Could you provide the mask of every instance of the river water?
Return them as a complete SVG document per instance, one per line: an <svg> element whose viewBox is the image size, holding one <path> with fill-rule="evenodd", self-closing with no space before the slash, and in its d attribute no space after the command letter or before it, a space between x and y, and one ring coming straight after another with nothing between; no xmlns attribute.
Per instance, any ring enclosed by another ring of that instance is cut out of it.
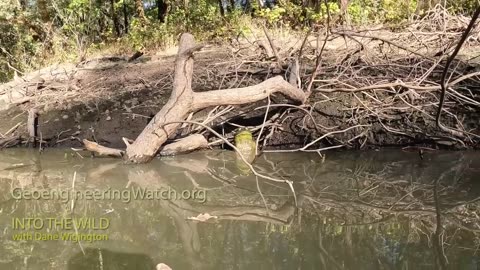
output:
<svg viewBox="0 0 480 270"><path fill-rule="evenodd" d="M75 153L68 149L47 150L41 154L34 150L11 149L0 151L0 269L153 269L161 262L175 270L182 269L480 269L480 154L476 152L426 152L422 160L416 151L389 150L358 152L331 152L323 159L317 154L293 153L271 153L260 156L254 163L257 172L277 180L266 180L240 168L233 152L209 151L174 157L157 159L146 165L128 165L117 159L92 158L84 153Z"/></svg>

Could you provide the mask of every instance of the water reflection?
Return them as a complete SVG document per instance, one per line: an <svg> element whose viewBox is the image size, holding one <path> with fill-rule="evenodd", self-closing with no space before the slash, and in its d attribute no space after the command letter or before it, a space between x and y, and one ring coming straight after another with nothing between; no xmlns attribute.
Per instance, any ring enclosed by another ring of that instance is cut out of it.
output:
<svg viewBox="0 0 480 270"><path fill-rule="evenodd" d="M329 153L324 162L314 154L271 154L261 156L254 166L262 173L293 181L297 199L297 206L287 185L238 174L234 153L213 151L156 160L150 164L130 166L115 159L99 159L83 158L69 151L48 151L40 155L33 151L15 149L0 152L0 269L154 269L157 263L166 263L174 269L456 269L478 269L480 257L476 251L480 244L479 192L480 156L474 152L428 152L422 161L416 153L397 150L374 152L349 152ZM197 198L172 200L154 199L132 199L128 202L116 199L63 201L51 199L14 200L11 193L16 188L45 191L58 190L78 191L107 190L169 190L177 192L201 190L206 192L206 202ZM109 218L110 226L105 232L90 228L77 228L72 233L86 234L99 233L108 235L108 241L61 241L12 240L20 232L63 233L63 229L45 227L38 230L20 230L12 224L12 219L39 218ZM189 220L203 212L216 217L203 222Z"/></svg>
<svg viewBox="0 0 480 270"><path fill-rule="evenodd" d="M126 269L149 270L155 269L155 265L151 258L143 254L138 254L114 252L104 249L87 248L84 252L77 253L73 257L69 259L67 270L101 269L108 270L119 269Z"/></svg>

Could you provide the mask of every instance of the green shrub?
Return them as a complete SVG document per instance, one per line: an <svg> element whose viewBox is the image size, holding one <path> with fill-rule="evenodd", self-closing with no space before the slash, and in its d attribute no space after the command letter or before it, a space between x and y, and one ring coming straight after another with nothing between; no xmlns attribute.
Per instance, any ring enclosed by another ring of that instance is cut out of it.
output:
<svg viewBox="0 0 480 270"><path fill-rule="evenodd" d="M37 56L41 54L40 43L35 40L39 38L35 31L38 21L35 20L30 13L22 13L20 9L13 4L3 3L0 6L0 37L0 82L8 81L12 77L14 72L13 68L20 70L20 71L29 69L32 67L37 67L38 63L41 59Z"/></svg>

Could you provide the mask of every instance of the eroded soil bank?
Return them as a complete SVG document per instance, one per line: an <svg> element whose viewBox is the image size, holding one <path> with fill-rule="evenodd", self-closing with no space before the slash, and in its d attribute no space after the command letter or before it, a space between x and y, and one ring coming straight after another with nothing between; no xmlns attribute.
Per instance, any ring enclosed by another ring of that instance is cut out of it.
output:
<svg viewBox="0 0 480 270"><path fill-rule="evenodd" d="M414 145L419 146L457 148L479 148L480 104L478 70L475 55L480 45L476 38L478 29L465 46L452 71L442 119L444 125L462 132L463 137L457 137L440 130L435 126L435 114L440 93L438 82L447 55L437 53L450 48L467 23L459 20L458 27L436 34L430 30L438 26L433 22L410 26L410 31L398 32L382 29L366 31L343 31L332 30L330 35L308 36L278 35L273 41L277 55L272 55L267 39L250 40L238 40L228 45L207 47L195 55L193 91L202 91L242 87L257 84L273 76L282 75L289 81L296 62L300 66L294 83L307 90L311 82L312 94L303 106L292 105L281 95L272 96L266 119L267 100L243 106L209 108L192 115L191 119L208 124L227 137L232 138L232 132L240 126L246 126L258 133L263 122L267 119L262 140L267 148L285 149L303 146L325 136L308 149L332 146L355 148ZM28 138L27 125L28 111L33 108L39 113L38 136L46 147L82 146L81 139L90 139L108 147L125 148L122 137L135 139L150 120L168 100L172 88L175 54L170 55L150 53L130 63L120 57L107 57L92 59L76 65L62 64L31 73L6 84L0 85L0 140L4 147L24 145ZM186 125L178 131L177 137L191 133L202 133L212 142L219 141L211 133L198 127Z"/></svg>

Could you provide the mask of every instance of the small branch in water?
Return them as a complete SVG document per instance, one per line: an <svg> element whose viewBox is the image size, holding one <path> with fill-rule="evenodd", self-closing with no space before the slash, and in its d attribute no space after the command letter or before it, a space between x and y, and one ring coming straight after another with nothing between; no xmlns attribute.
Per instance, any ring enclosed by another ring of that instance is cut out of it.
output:
<svg viewBox="0 0 480 270"><path fill-rule="evenodd" d="M93 153L96 153L101 156L122 157L123 157L125 151L121 150L107 147L97 144L99 143L93 142L85 139L82 141L86 149L87 150Z"/></svg>
<svg viewBox="0 0 480 270"><path fill-rule="evenodd" d="M259 146L260 138L264 129L266 121L267 121L268 114L271 102L270 97L269 95L268 98L268 103L266 109L265 115L263 121L260 131L257 137L256 144L255 152L255 156L258 156L258 150Z"/></svg>
<svg viewBox="0 0 480 270"><path fill-rule="evenodd" d="M277 182L286 183L288 184L293 193L295 201L295 205L297 205L297 201L295 192L292 181L288 180L284 180L271 177L260 173L255 170L253 166L249 163L236 146L231 143L225 138L214 130L208 126L198 122L192 121L173 121L171 122L165 123L164 126L171 124L179 124L186 123L190 124L199 125L208 130L213 134L219 138L221 139L237 153L245 164L246 164L253 173L255 175L262 178L273 181Z"/></svg>
<svg viewBox="0 0 480 270"><path fill-rule="evenodd" d="M168 144L160 150L160 156L167 156L186 153L199 149L206 148L208 147L208 142L204 136L200 134L192 134L173 143Z"/></svg>
<svg viewBox="0 0 480 270"><path fill-rule="evenodd" d="M77 175L76 171L75 171L73 176L72 183L72 194L74 194L75 190L76 175ZM74 208L75 198L76 197L72 196L71 201L71 213L73 213Z"/></svg>
<svg viewBox="0 0 480 270"><path fill-rule="evenodd" d="M37 143L38 125L38 114L37 110L32 108L28 111L27 130L28 128L29 138L28 144L35 148Z"/></svg>

